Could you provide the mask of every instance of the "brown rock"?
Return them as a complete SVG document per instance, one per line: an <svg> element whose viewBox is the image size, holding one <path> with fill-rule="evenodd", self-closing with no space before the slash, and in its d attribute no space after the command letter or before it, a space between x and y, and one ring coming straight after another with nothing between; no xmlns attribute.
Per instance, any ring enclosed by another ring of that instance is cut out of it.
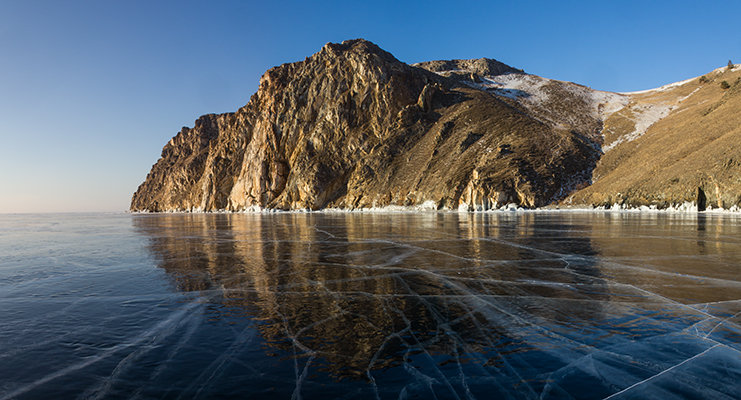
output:
<svg viewBox="0 0 741 400"><path fill-rule="evenodd" d="M600 153L596 139L533 115L525 105L424 69L406 65L368 41L360 39L328 44L306 60L273 68L263 74L258 91L245 106L233 113L200 116L193 128L184 128L163 149L162 156L132 198L132 211L222 210L237 211L255 207L282 209L356 208L391 205L413 205L431 201L441 208L490 209L511 202L527 207L543 206L568 195L572 185L587 182ZM480 59L470 63L477 75L519 71L492 60Z"/></svg>

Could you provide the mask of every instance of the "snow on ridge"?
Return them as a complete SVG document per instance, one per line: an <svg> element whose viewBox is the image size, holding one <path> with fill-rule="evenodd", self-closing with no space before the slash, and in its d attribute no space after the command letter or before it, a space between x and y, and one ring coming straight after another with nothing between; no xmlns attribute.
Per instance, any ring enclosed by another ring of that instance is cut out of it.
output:
<svg viewBox="0 0 741 400"><path fill-rule="evenodd" d="M636 117L633 121L635 124L635 128L633 132L621 136L609 144L603 147L603 152L606 152L614 148L618 145L625 142L630 142L644 135L651 126L668 115L674 107L670 105L662 104L640 104L635 106L631 109Z"/></svg>
<svg viewBox="0 0 741 400"><path fill-rule="evenodd" d="M491 92L500 96L509 98L529 107L548 103L553 92L543 89L547 85L555 83L561 90L583 100L588 106L588 110L594 117L604 121L611 115L629 106L633 94L664 91L681 86L698 78L691 78L686 80L665 85L659 88L636 92L622 93L595 90L578 84L545 78L536 75L507 73L493 76L482 76L480 82L464 82L471 87ZM611 143L602 148L603 152L610 151L620 144L632 141L644 135L650 127L670 114L678 105L696 92L694 91L688 95L683 97L672 103L663 103L659 104L641 103L631 106L635 128L632 132L621 136ZM454 72L469 72L459 69ZM449 73L454 71L443 71Z"/></svg>
<svg viewBox="0 0 741 400"><path fill-rule="evenodd" d="M580 97L589 103L594 116L604 121L607 117L628 105L629 101L628 97L621 94L610 92L596 90L578 85L568 82L564 82L562 87L576 96Z"/></svg>
<svg viewBox="0 0 741 400"><path fill-rule="evenodd" d="M548 101L548 94L544 92L541 88L548 83L548 80L534 75L522 74L501 74L501 75L481 77L482 83L467 82L470 86L485 90L490 90L499 95L520 101L525 101L531 103L538 103Z"/></svg>
<svg viewBox="0 0 741 400"><path fill-rule="evenodd" d="M634 106L631 109L635 117L633 120L635 127L634 131L624 135L607 145L603 147L603 152L607 152L622 143L632 141L644 135L649 128L656 123L667 116L680 104L697 92L700 88L698 87L687 95L677 99L676 103L672 104L663 103L659 104L641 103ZM674 84L677 85L681 84L681 81Z"/></svg>
<svg viewBox="0 0 741 400"><path fill-rule="evenodd" d="M610 151L620 144L632 141L644 135L650 127L667 116L683 102L697 92L697 88L687 95L677 99L670 103L665 102L656 104L641 102L631 105L631 96L648 93L660 93L682 86L700 78L695 77L667 84L657 88L630 92L611 92L597 90L573 83L540 77L536 75L506 73L499 75L481 77L481 82L464 82L471 87L487 91L514 100L529 108L533 107L537 110L539 105L547 103L550 99L550 92L542 88L549 84L556 83L560 89L584 100L593 116L604 121L611 115L630 106L633 115L631 119L634 123L634 130L619 137L615 140L602 148L603 152ZM455 69L436 73L445 76L455 72L474 72L466 69ZM727 65L709 72L717 74L727 70ZM739 68L740 64L734 64L733 69ZM558 125L559 121L549 121Z"/></svg>
<svg viewBox="0 0 741 400"><path fill-rule="evenodd" d="M502 75L482 77L482 83L469 82L469 85L480 89L490 90L499 95L534 105L542 104L550 100L550 94L542 89L545 85L557 83L561 89L570 93L576 97L580 97L588 103L594 116L603 120L613 113L625 107L629 101L627 96L617 93L596 90L569 82L561 81L528 74L502 74Z"/></svg>
<svg viewBox="0 0 741 400"><path fill-rule="evenodd" d="M489 91L501 96L529 105L537 105L545 103L550 100L550 94L541 89L546 85L555 83L559 85L561 89L565 90L577 97L581 97L588 103L594 116L603 120L613 113L618 111L627 105L630 100L624 94L597 90L570 82L546 78L535 75L523 73L506 73L498 75L480 76L481 82L464 81L468 85L477 89ZM442 71L435 71L436 74L446 77L453 73L474 72L467 69L453 69Z"/></svg>
<svg viewBox="0 0 741 400"><path fill-rule="evenodd" d="M628 95L634 95L647 93L654 92L661 92L666 91L673 88L681 86L694 80L700 77L693 77L685 80L667 84L656 88L637 91L627 92L618 92L619 94ZM712 72L718 71L717 69Z"/></svg>
<svg viewBox="0 0 741 400"><path fill-rule="evenodd" d="M627 95L634 95L647 93L654 92L662 92L672 88L680 86L685 84L697 78L698 77L694 77L689 79L664 85L657 88L648 89L636 91L628 92L619 92L620 94Z"/></svg>
<svg viewBox="0 0 741 400"><path fill-rule="evenodd" d="M707 74L705 74L680 81L671 83L655 88L636 91L626 92L615 92L623 95L634 95L647 93L654 92L661 92L677 87L681 86L701 77L710 74L716 73L720 73L728 69L727 65L723 66L715 69ZM733 68L731 70L737 69L741 64L733 64Z"/></svg>
<svg viewBox="0 0 741 400"><path fill-rule="evenodd" d="M715 69L710 73L717 73L722 72L725 70L727 70L727 65L725 65L723 66ZM730 70L734 70L739 67L740 64L733 64L733 68Z"/></svg>
<svg viewBox="0 0 741 400"><path fill-rule="evenodd" d="M448 74L450 74L458 72L469 72L468 70L456 69L449 69L451 70L436 71L432 71L435 73L442 76L446 76L446 78ZM415 66L417 66L417 64L412 65Z"/></svg>

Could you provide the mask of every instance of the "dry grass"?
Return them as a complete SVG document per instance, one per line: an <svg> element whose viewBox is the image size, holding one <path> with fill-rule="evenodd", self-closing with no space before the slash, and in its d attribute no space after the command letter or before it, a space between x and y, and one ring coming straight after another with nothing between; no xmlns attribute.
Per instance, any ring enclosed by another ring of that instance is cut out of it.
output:
<svg viewBox="0 0 741 400"><path fill-rule="evenodd" d="M688 201L695 202L699 187L706 193L709 205L727 208L733 205L741 205L741 67L731 71L724 69L706 75L706 82L696 79L683 85L661 92L652 92L634 95L632 100L637 103L652 104L670 103L675 107L668 116L653 124L643 136L631 142L620 144L603 156L595 171L596 183L574 194L568 201L577 204L605 205L619 203L635 206L652 204L663 207ZM611 141L631 130L630 116L617 113L607 121L607 139ZM728 89L721 88L721 81L735 82Z"/></svg>

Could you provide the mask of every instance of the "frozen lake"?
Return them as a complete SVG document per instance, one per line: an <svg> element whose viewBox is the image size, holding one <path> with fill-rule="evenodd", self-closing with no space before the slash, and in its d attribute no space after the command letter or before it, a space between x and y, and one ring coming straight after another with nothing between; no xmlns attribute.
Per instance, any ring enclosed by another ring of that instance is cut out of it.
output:
<svg viewBox="0 0 741 400"><path fill-rule="evenodd" d="M735 215L632 213L466 213L156 214L0 215L0 399L118 398L385 399L604 399L738 399L741 395L741 216Z"/></svg>

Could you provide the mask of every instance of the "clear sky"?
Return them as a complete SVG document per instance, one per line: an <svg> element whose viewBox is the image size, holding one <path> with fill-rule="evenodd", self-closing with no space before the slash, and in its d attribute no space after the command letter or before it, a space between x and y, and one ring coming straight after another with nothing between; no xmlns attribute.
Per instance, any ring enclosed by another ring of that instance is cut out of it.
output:
<svg viewBox="0 0 741 400"><path fill-rule="evenodd" d="M301 60L319 50L324 43L360 37L370 40L408 63L437 59L490 57L541 76L580 83L600 90L627 91L646 89L704 74L730 60L741 62L740 2L654 1L534 1L491 2L301 1L58 1L0 0L0 212L126 211L131 196L159 156L162 146L184 126L191 126L198 115L233 111L248 102L265 70L278 64Z"/></svg>

